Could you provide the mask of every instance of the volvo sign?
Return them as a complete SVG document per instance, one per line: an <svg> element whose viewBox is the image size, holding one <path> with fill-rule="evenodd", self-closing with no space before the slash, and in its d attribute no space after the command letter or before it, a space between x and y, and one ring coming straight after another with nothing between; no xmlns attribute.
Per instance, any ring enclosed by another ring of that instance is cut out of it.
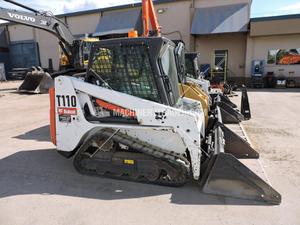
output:
<svg viewBox="0 0 300 225"><path fill-rule="evenodd" d="M24 21L33 22L33 23L37 20L33 17L27 16L26 15L22 15L14 13L8 12L9 17L12 18Z"/></svg>

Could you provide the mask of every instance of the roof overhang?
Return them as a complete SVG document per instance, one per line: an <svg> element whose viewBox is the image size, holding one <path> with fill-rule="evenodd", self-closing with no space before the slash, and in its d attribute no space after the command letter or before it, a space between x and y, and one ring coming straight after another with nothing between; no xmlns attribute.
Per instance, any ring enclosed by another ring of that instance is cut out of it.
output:
<svg viewBox="0 0 300 225"><path fill-rule="evenodd" d="M101 18L93 35L95 37L117 35L127 35L128 31L133 30L137 30L140 35L142 32L142 20L141 9L130 9L132 10L121 11L117 11L105 12Z"/></svg>
<svg viewBox="0 0 300 225"><path fill-rule="evenodd" d="M250 4L234 4L232 5L227 5L214 7L204 8L197 8L194 15L193 22L192 20L191 34L196 35L220 34L227 33L248 32L248 26L250 19Z"/></svg>

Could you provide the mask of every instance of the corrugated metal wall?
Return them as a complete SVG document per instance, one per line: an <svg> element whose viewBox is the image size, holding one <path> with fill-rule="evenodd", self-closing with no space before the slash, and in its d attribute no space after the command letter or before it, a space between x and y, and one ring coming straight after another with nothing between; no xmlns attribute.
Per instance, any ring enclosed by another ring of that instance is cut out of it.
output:
<svg viewBox="0 0 300 225"><path fill-rule="evenodd" d="M3 26L1 29L0 27L0 63L4 63L6 74L7 77L7 72L9 69L10 68L9 63L9 46L6 30Z"/></svg>
<svg viewBox="0 0 300 225"><path fill-rule="evenodd" d="M11 43L10 48L10 60L11 68L29 68L33 66L39 66L40 64L39 52L38 47L38 43L37 43L33 41L27 41L25 42L17 42Z"/></svg>
<svg viewBox="0 0 300 225"><path fill-rule="evenodd" d="M1 48L0 51L0 63L4 63L6 71L8 71L10 67L9 62L9 52L5 52L1 51Z"/></svg>

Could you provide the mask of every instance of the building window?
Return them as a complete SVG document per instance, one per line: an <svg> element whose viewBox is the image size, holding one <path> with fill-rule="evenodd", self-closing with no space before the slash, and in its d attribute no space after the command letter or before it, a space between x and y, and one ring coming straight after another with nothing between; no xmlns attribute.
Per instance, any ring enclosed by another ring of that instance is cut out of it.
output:
<svg viewBox="0 0 300 225"><path fill-rule="evenodd" d="M215 50L214 53L213 58L213 62L214 64L211 69L211 74L212 80L214 83L218 83L226 81L227 77L228 67L228 50Z"/></svg>
<svg viewBox="0 0 300 225"><path fill-rule="evenodd" d="M279 65L300 65L300 48L296 48L298 49L283 49L269 50L268 53L268 58L267 62L268 64Z"/></svg>
<svg viewBox="0 0 300 225"><path fill-rule="evenodd" d="M275 64L276 62L276 55L278 51L279 50L269 50L268 53L268 58L267 63L270 64Z"/></svg>

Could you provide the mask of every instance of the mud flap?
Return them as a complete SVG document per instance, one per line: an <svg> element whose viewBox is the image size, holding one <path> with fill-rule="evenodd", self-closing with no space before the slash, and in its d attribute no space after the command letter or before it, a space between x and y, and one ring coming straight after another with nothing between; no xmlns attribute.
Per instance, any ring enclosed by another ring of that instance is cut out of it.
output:
<svg viewBox="0 0 300 225"><path fill-rule="evenodd" d="M244 116L239 112L235 109L233 108L229 105L224 102L219 101L219 102L216 103L219 108L220 108L222 121L225 124L235 124L239 123L244 120Z"/></svg>
<svg viewBox="0 0 300 225"><path fill-rule="evenodd" d="M229 153L236 157L236 158L243 159L251 158L254 159L258 159L259 157L259 153L252 148L247 141L242 138L238 135L222 124L220 124L220 126L222 130L224 135L225 143L224 149L225 153Z"/></svg>
<svg viewBox="0 0 300 225"><path fill-rule="evenodd" d="M241 112L245 119L247 120L251 119L251 114L249 101L246 87L244 85L242 89L241 106Z"/></svg>
<svg viewBox="0 0 300 225"><path fill-rule="evenodd" d="M230 197L242 199L251 200L262 202L270 204L281 204L281 195L275 190L267 183L254 173L231 154L224 153L220 153L212 156L210 160L206 169L206 174L203 175L202 180L202 184L203 192L210 194L220 195Z"/></svg>
<svg viewBox="0 0 300 225"><path fill-rule="evenodd" d="M34 67L32 72L28 72L23 82L18 89L18 92L25 93L37 93L35 94L44 93L48 93L49 89L49 88L53 87L54 83L54 82L50 75L42 70L40 67L39 69L35 68Z"/></svg>

